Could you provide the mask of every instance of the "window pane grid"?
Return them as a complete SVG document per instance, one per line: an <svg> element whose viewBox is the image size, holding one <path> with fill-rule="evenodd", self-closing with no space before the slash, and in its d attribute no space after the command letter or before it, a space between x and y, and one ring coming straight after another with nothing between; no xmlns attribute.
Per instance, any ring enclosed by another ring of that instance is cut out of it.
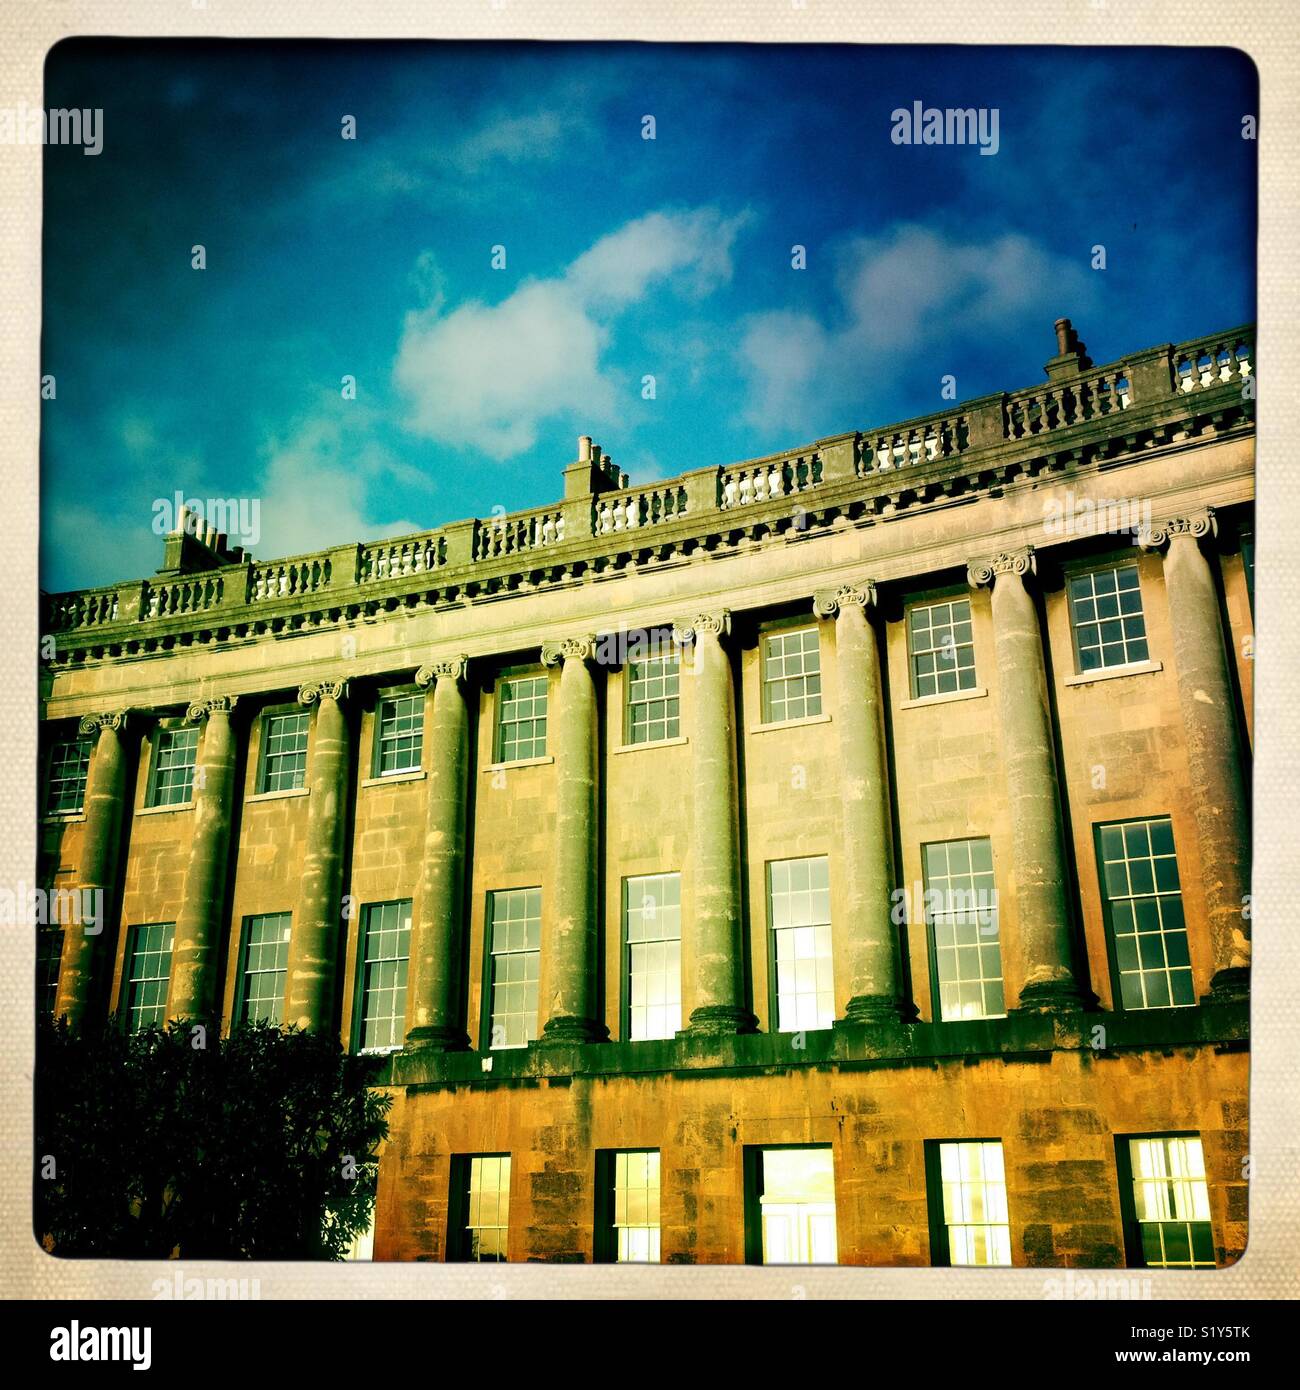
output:
<svg viewBox="0 0 1300 1390"><path fill-rule="evenodd" d="M466 1229L468 1259L477 1262L505 1262L507 1255L511 1160L509 1156L481 1156L470 1159Z"/></svg>
<svg viewBox="0 0 1300 1390"><path fill-rule="evenodd" d="M541 923L541 888L496 891L489 895L490 993L491 1002L489 1047L493 1050L525 1046L537 1036Z"/></svg>
<svg viewBox="0 0 1300 1390"><path fill-rule="evenodd" d="M291 912L251 916L245 920L244 970L241 1020L245 1022L260 1020L279 1026L282 1022L291 926Z"/></svg>
<svg viewBox="0 0 1300 1390"><path fill-rule="evenodd" d="M90 741L77 739L64 741L54 744L51 750L46 787L46 814L79 813L83 806L91 749Z"/></svg>
<svg viewBox="0 0 1300 1390"><path fill-rule="evenodd" d="M64 933L62 928L49 926L38 929L37 944L37 975L36 986L38 1010L48 1016L53 1017L56 1004Z"/></svg>
<svg viewBox="0 0 1300 1390"><path fill-rule="evenodd" d="M627 701L628 718L627 734L628 744L643 744L678 737L680 732L679 683L680 678L678 658L673 655L629 662L627 669L628 694Z"/></svg>
<svg viewBox="0 0 1300 1390"><path fill-rule="evenodd" d="M153 768L151 806L184 804L190 802L199 731L195 727L159 731L155 745L155 763Z"/></svg>
<svg viewBox="0 0 1300 1390"><path fill-rule="evenodd" d="M934 948L941 1019L945 1021L1006 1016L996 893L990 841L984 838L923 845L926 917Z"/></svg>
<svg viewBox="0 0 1300 1390"><path fill-rule="evenodd" d="M830 1028L834 1020L834 1000L828 859L820 857L769 863L768 868L769 919L772 927L777 1009L777 1031L792 1032Z"/></svg>
<svg viewBox="0 0 1300 1390"><path fill-rule="evenodd" d="M1180 1268L1211 1268L1215 1266L1212 1230L1202 1144L1199 1137L1147 1137L1130 1140L1130 1160L1143 1261L1147 1267Z"/></svg>
<svg viewBox="0 0 1300 1390"><path fill-rule="evenodd" d="M162 1024L165 1019L174 935L174 923L136 925L131 931L124 993L129 1031L137 1032L153 1024Z"/></svg>
<svg viewBox="0 0 1300 1390"><path fill-rule="evenodd" d="M813 627L789 632L772 633L764 638L762 648L762 682L764 723L776 723L815 716L821 713L821 686L819 632Z"/></svg>
<svg viewBox="0 0 1300 1390"><path fill-rule="evenodd" d="M960 599L911 609L908 616L908 635L912 677L912 697L920 698L974 688L976 683L970 603L968 599Z"/></svg>
<svg viewBox="0 0 1300 1390"><path fill-rule="evenodd" d="M764 1148L759 1155L761 1194L759 1199L763 1260L765 1264L836 1264L838 1259L833 1164L830 1148Z"/></svg>
<svg viewBox="0 0 1300 1390"><path fill-rule="evenodd" d="M496 761L511 762L545 756L547 733L547 676L540 675L531 677L503 679L498 686L498 716Z"/></svg>
<svg viewBox="0 0 1300 1390"><path fill-rule="evenodd" d="M999 1141L941 1143L939 1147L944 1220L948 1238L950 1264L954 1266L1009 1266L1011 1262L1009 1223L1002 1146Z"/></svg>
<svg viewBox="0 0 1300 1390"><path fill-rule="evenodd" d="M417 770L421 767L424 704L424 695L411 694L383 700L380 705L378 774L382 776L400 772Z"/></svg>
<svg viewBox="0 0 1300 1390"><path fill-rule="evenodd" d="M265 740L261 792L300 789L305 786L309 720L309 714L303 712L267 717L264 734Z"/></svg>
<svg viewBox="0 0 1300 1390"><path fill-rule="evenodd" d="M1147 661L1149 656L1137 566L1126 565L1076 577L1070 580L1070 613L1080 673Z"/></svg>
<svg viewBox="0 0 1300 1390"><path fill-rule="evenodd" d="M404 1038L408 965L411 922L411 900L366 905L364 916L360 1045L362 1051L400 1048Z"/></svg>
<svg viewBox="0 0 1300 1390"><path fill-rule="evenodd" d="M624 879L624 922L628 951L629 1039L635 1040L672 1038L682 1027L681 994L681 931L680 874L675 872Z"/></svg>
<svg viewBox="0 0 1300 1390"><path fill-rule="evenodd" d="M1170 817L1100 826L1101 887L1108 906L1122 1006L1126 1009L1138 1009L1191 1006L1196 1003L1175 849Z"/></svg>
<svg viewBox="0 0 1300 1390"><path fill-rule="evenodd" d="M616 1257L618 1262L658 1263L660 1259L660 1155L658 1151L628 1151L615 1154L614 1201L614 1226L617 1238Z"/></svg>

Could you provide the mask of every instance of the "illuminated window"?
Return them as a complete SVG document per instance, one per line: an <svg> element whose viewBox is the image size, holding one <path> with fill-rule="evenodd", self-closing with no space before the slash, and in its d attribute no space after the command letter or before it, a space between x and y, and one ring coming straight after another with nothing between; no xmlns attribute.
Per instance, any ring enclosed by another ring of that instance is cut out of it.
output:
<svg viewBox="0 0 1300 1390"><path fill-rule="evenodd" d="M762 708L764 723L778 723L810 717L821 714L821 687L819 633L816 626L794 630L769 633L762 640Z"/></svg>
<svg viewBox="0 0 1300 1390"><path fill-rule="evenodd" d="M1100 873L1122 1008L1131 1010L1194 1005L1195 999L1177 861L1170 817L1097 826Z"/></svg>
<svg viewBox="0 0 1300 1390"><path fill-rule="evenodd" d="M516 762L545 756L547 741L547 692L548 678L544 675L514 678L502 678L497 687L497 720L495 758L497 762Z"/></svg>
<svg viewBox="0 0 1300 1390"><path fill-rule="evenodd" d="M794 1032L831 1027L834 1019L834 1000L828 859L820 857L768 863L768 901L773 969L775 980L777 1031Z"/></svg>
<svg viewBox="0 0 1300 1390"><path fill-rule="evenodd" d="M680 732L679 692L680 677L678 657L674 654L629 661L626 668L627 698L626 740L629 745L649 743L678 737Z"/></svg>
<svg viewBox="0 0 1300 1390"><path fill-rule="evenodd" d="M632 1040L672 1038L681 1027L681 931L680 876L677 872L624 879L623 911L627 954L628 999L628 1038Z"/></svg>
<svg viewBox="0 0 1300 1390"><path fill-rule="evenodd" d="M47 772L45 814L70 814L82 812L91 750L89 740L74 739L57 742L51 746Z"/></svg>
<svg viewBox="0 0 1300 1390"><path fill-rule="evenodd" d="M239 1019L244 1022L263 1020L278 1026L282 1023L291 927L291 912L249 916L244 922L243 965Z"/></svg>
<svg viewBox="0 0 1300 1390"><path fill-rule="evenodd" d="M597 1155L600 1210L598 1214L597 1260L605 1262L658 1263L660 1258L660 1154L656 1150L606 1151Z"/></svg>
<svg viewBox="0 0 1300 1390"><path fill-rule="evenodd" d="M359 1047L361 1051L392 1050L402 1047L405 1033L406 997L412 908L411 899L366 905L363 911L359 1023Z"/></svg>
<svg viewBox="0 0 1300 1390"><path fill-rule="evenodd" d="M765 1264L837 1264L836 1216L832 1153L829 1147L767 1148L747 1151L750 1223L757 1223L757 1242L747 1240L747 1259Z"/></svg>
<svg viewBox="0 0 1300 1390"><path fill-rule="evenodd" d="M449 1259L475 1262L506 1262L509 1218L511 1161L508 1155L461 1156L453 1165L453 1227Z"/></svg>
<svg viewBox="0 0 1300 1390"><path fill-rule="evenodd" d="M940 1018L945 1021L1005 1016L1005 1008L997 907L990 840L984 838L923 845L926 915L932 944Z"/></svg>
<svg viewBox="0 0 1300 1390"><path fill-rule="evenodd" d="M309 723L309 714L305 712L266 716L263 722L263 741L261 753L261 774L258 785L259 792L300 789L305 787Z"/></svg>
<svg viewBox="0 0 1300 1390"><path fill-rule="evenodd" d="M377 719L378 728L376 774L380 776L417 770L421 767L424 708L424 694L408 694L384 699L380 702Z"/></svg>
<svg viewBox="0 0 1300 1390"><path fill-rule="evenodd" d="M908 614L908 637L912 698L921 698L975 688L976 682L970 603L967 598L912 608Z"/></svg>
<svg viewBox="0 0 1300 1390"><path fill-rule="evenodd" d="M1070 608L1078 671L1082 673L1147 661L1149 656L1137 565L1126 565L1097 571L1073 578L1069 582Z"/></svg>
<svg viewBox="0 0 1300 1390"><path fill-rule="evenodd" d="M1198 1136L1143 1136L1119 1139L1123 1181L1131 1181L1134 1229L1130 1244L1130 1263L1155 1268L1211 1268L1216 1265L1202 1143Z"/></svg>
<svg viewBox="0 0 1300 1390"><path fill-rule="evenodd" d="M192 727L158 730L153 747L153 763L147 801L148 806L182 805L190 803L198 740L198 728Z"/></svg>
<svg viewBox="0 0 1300 1390"><path fill-rule="evenodd" d="M155 1024L161 1025L165 1021L174 936L174 923L135 925L130 929L123 994L124 1010L129 1030L135 1033Z"/></svg>
<svg viewBox="0 0 1300 1390"><path fill-rule="evenodd" d="M1011 1262L1010 1234L1002 1144L998 1140L937 1142L927 1144L927 1170L932 1211L932 1260L934 1264L957 1266L1009 1266Z"/></svg>
<svg viewBox="0 0 1300 1390"><path fill-rule="evenodd" d="M491 892L488 901L489 980L490 1016L488 1047L492 1049L522 1047L537 1037L541 922L541 888L528 888Z"/></svg>

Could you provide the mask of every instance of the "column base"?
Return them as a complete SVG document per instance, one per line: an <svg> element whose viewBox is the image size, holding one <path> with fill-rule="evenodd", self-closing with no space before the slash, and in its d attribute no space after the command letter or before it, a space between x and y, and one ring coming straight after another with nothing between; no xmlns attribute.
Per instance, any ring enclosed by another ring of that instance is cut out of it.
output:
<svg viewBox="0 0 1300 1390"><path fill-rule="evenodd" d="M1234 1004L1248 1002L1250 995L1250 966L1225 968L1216 972L1211 979L1209 992L1202 998L1202 1003L1211 1004Z"/></svg>
<svg viewBox="0 0 1300 1390"><path fill-rule="evenodd" d="M570 1016L559 1016L548 1019L544 1026L542 1036L534 1041L534 1046L569 1045L593 1042L602 1042L608 1040L608 1028L595 1020Z"/></svg>
<svg viewBox="0 0 1300 1390"><path fill-rule="evenodd" d="M720 1005L707 1005L696 1008L692 1013L684 1033L691 1036L718 1037L757 1032L757 1018L742 1006Z"/></svg>
<svg viewBox="0 0 1300 1390"><path fill-rule="evenodd" d="M917 1014L915 1005L896 996L882 995L862 995L851 998L846 1005L843 1019L835 1020L836 1024L854 1026L907 1023L915 1021Z"/></svg>
<svg viewBox="0 0 1300 1390"><path fill-rule="evenodd" d="M1019 1001L1013 1013L1076 1012L1084 1010L1086 1002L1077 984L1072 980L1038 981L1025 986L1021 991Z"/></svg>
<svg viewBox="0 0 1300 1390"><path fill-rule="evenodd" d="M468 1050L469 1042L467 1034L457 1028L432 1025L412 1028L406 1036L404 1043L404 1051L449 1052Z"/></svg>

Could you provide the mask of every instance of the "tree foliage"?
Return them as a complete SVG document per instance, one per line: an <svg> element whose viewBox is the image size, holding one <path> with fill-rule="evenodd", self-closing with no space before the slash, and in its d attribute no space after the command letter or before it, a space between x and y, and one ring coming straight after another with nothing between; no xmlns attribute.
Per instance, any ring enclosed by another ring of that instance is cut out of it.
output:
<svg viewBox="0 0 1300 1390"><path fill-rule="evenodd" d="M375 1148L386 1136L390 1096L371 1090L376 1060L345 1054L333 1038L254 1022L222 1038L180 1024L129 1034L114 1024L83 1032L43 1019L38 1029L35 1110L35 1225L37 1238L55 1255L145 1258L341 1259L354 1238L368 1228L375 1196Z"/></svg>

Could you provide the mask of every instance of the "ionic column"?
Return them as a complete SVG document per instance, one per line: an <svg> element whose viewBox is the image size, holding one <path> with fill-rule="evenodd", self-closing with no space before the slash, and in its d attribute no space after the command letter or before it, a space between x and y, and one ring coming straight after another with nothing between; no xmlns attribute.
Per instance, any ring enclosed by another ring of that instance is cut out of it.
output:
<svg viewBox="0 0 1300 1390"><path fill-rule="evenodd" d="M846 1021L856 1023L898 1021L903 1015L898 939L892 920L893 863L889 789L885 744L879 651L868 611L875 602L874 584L866 582L814 595L814 612L821 619L834 619L836 662L836 721L842 783L842 832L840 854L847 925L850 997L844 1013Z"/></svg>
<svg viewBox="0 0 1300 1390"><path fill-rule="evenodd" d="M415 683L426 689L432 715L422 879L411 948L413 1024L406 1037L406 1047L446 1051L467 1047L468 1039L460 1020L460 956L463 934L466 811L469 759L468 710L463 686L468 661L464 655L434 662L418 670Z"/></svg>
<svg viewBox="0 0 1300 1390"><path fill-rule="evenodd" d="M347 680L302 686L297 699L305 706L317 704L308 785L310 794L302 877L289 948L286 1023L313 1031L333 1027L338 941L342 908L341 893L350 755L350 731L341 703L346 694Z"/></svg>
<svg viewBox="0 0 1300 1390"><path fill-rule="evenodd" d="M1251 946L1244 904L1250 889L1251 832L1244 762L1217 590L1211 566L1199 542L1215 533L1214 513L1209 508L1188 516L1166 520L1142 535L1142 545L1155 550L1166 547L1164 575L1170 614L1176 682L1184 729L1213 957L1211 998L1244 998L1248 989Z"/></svg>
<svg viewBox="0 0 1300 1390"><path fill-rule="evenodd" d="M223 696L198 701L188 706L187 721L205 721L201 755L194 777L194 819L183 898L177 919L168 1016L210 1024L217 1017L216 994L232 819L236 744L230 721L237 696Z"/></svg>
<svg viewBox="0 0 1300 1390"><path fill-rule="evenodd" d="M98 735L89 765L84 805L85 818L79 880L80 888L100 893L98 917L93 924L69 923L65 929L54 1013L56 1018L66 1016L71 1026L79 1027L102 1001L102 982L98 975L105 955L99 944L117 899L117 875L126 783L126 753L123 742L129 717L125 711L83 717L79 724L80 735Z"/></svg>
<svg viewBox="0 0 1300 1390"><path fill-rule="evenodd" d="M1017 903L1023 982L1018 1005L1022 1009L1078 1007L1082 1002L1075 974L1062 815L1043 651L1043 638L1035 604L1024 579L1036 570L1032 547L971 564L968 575L971 586L991 585L1002 743L1012 829L1013 862L1009 867Z"/></svg>
<svg viewBox="0 0 1300 1390"><path fill-rule="evenodd" d="M696 1002L685 1031L708 1036L753 1031L756 1020L745 1004L739 857L739 832L734 689L729 658L720 641L730 629L730 614L724 612L698 616L674 630L675 641L694 644L694 703L693 746L694 808L691 842L693 952Z"/></svg>
<svg viewBox="0 0 1300 1390"><path fill-rule="evenodd" d="M542 644L543 665L561 664L554 728L557 783L556 843L551 901L544 919L547 923L542 965L547 1015L542 1040L548 1042L580 1042L600 1039L608 1034L597 1018L596 959L597 930L596 697L592 673L588 664L594 653L594 638L580 637Z"/></svg>

